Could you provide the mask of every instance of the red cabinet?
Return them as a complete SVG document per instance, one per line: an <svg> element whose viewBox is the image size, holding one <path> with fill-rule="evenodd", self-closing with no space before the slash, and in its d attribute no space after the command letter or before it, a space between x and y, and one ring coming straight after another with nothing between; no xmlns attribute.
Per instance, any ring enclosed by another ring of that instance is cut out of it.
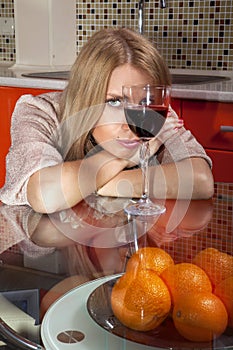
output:
<svg viewBox="0 0 233 350"><path fill-rule="evenodd" d="M181 105L182 115L185 127L190 130L197 139L204 147L206 151L213 161L213 171L215 182L233 182L233 104L229 103L204 101L182 100Z"/></svg>
<svg viewBox="0 0 233 350"><path fill-rule="evenodd" d="M181 116L181 100L179 99L172 98L171 101L171 106L175 111L178 115L180 118Z"/></svg>
<svg viewBox="0 0 233 350"><path fill-rule="evenodd" d="M43 89L21 88L11 87L6 87L0 86L0 187L4 186L5 178L5 158L7 153L10 146L10 132L11 116L16 102L22 94L29 94L36 95L50 91Z"/></svg>

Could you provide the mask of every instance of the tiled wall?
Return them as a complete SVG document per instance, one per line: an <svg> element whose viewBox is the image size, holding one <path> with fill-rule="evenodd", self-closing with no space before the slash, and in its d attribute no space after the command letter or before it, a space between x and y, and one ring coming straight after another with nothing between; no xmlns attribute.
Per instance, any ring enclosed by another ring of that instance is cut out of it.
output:
<svg viewBox="0 0 233 350"><path fill-rule="evenodd" d="M180 239L179 238L173 242L161 244L160 247L170 253L173 257L176 263L183 262L192 262L193 259L198 252L209 247L217 249L228 254L233 255L233 235L232 237L233 223L232 209L233 207L233 185L231 184L215 183L215 192L213 204L213 214L211 220L199 231L190 232ZM222 200L218 200L219 197Z"/></svg>
<svg viewBox="0 0 233 350"><path fill-rule="evenodd" d="M13 35L1 35L0 33L0 62L3 61L14 61L15 59L15 40ZM14 0L0 0L0 17L14 17Z"/></svg>
<svg viewBox="0 0 233 350"><path fill-rule="evenodd" d="M164 10L160 8L160 0L153 1L144 0L144 34L150 37L155 42L165 58L170 68L208 69L209 70L233 70L233 0L227 0L209 1L211 0L193 1L166 0L167 6ZM138 2L129 0L77 0L76 4L77 22L77 51L78 53L83 44L92 33L101 28L112 26L126 26L138 30ZM0 35L0 61L15 61L15 44L14 37L9 35ZM0 17L14 17L14 0L0 0Z"/></svg>

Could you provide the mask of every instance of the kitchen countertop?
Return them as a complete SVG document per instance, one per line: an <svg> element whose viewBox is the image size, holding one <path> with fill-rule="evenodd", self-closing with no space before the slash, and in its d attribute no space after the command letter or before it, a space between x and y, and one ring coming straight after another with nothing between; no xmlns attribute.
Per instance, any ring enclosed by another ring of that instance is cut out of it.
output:
<svg viewBox="0 0 233 350"><path fill-rule="evenodd" d="M51 79L45 79L31 78L23 77L22 74L27 73L35 72L44 71L43 69L37 67L29 69L23 68L12 69L9 64L0 64L0 86L20 87L27 88L51 89L58 90L62 90L66 87L67 82L63 80Z"/></svg>
<svg viewBox="0 0 233 350"><path fill-rule="evenodd" d="M172 87L172 97L176 98L204 100L224 102L233 102L233 71L212 71L200 70L178 69L171 69L171 74L184 74L191 75L189 74L199 75L222 76L231 78L228 80L209 83L195 84L174 84ZM36 67L24 68L11 68L8 63L0 63L0 86L22 87L29 88L37 88L48 89L63 90L67 84L66 80L23 77L22 74L27 73L48 71L48 70ZM55 70L64 70L63 68Z"/></svg>
<svg viewBox="0 0 233 350"><path fill-rule="evenodd" d="M233 71L210 71L200 70L176 69L172 69L171 72L173 74L191 74L198 75L200 74L214 76L222 76L230 78L229 80L215 82L209 83L205 83L197 85L173 85L172 90L172 96L175 98L193 99L223 102L233 102Z"/></svg>
<svg viewBox="0 0 233 350"><path fill-rule="evenodd" d="M44 215L36 213L27 206L12 206L0 205L0 286L2 294L14 305L15 300L24 305L25 300L31 299L31 307L26 310L31 316L31 324L34 318L40 325L48 308L56 299L84 282L98 279L99 277L115 275L125 271L125 267L130 255L139 247L147 246L158 247L168 252L176 263L185 262L191 262L197 253L206 248L211 247L233 256L232 225L232 197L228 195L220 196L217 191L213 199L186 201L167 200L165 204L167 211L159 217L151 218L140 218L133 222L128 221L123 209L128 203L128 199L118 198L110 198L91 195L75 207L54 214ZM1 317L12 327L17 327L17 317L23 317L13 310L18 316L13 317L6 309L4 314L1 303ZM231 330L230 336L226 334L221 338L222 342L219 347L215 344L211 349L224 349L226 344L233 345L233 334ZM65 307L67 315L75 312L78 316L77 303ZM90 335L82 323L76 331L82 331L87 339ZM73 344L72 349L86 349L85 340L77 345ZM185 349L199 349L198 344L189 343ZM36 327L29 327L28 337L33 340L35 336L32 332ZM131 349L128 343L123 341L118 348ZM111 345L111 335L105 331L106 337ZM87 349L104 349L95 345ZM58 326L62 318L55 320ZM172 341L170 336L170 345L174 345ZM39 292L39 300L35 298ZM93 324L93 320L89 319L89 323ZM141 350L148 347L140 346ZM135 233L138 239L135 241ZM65 346L60 345L63 350Z"/></svg>

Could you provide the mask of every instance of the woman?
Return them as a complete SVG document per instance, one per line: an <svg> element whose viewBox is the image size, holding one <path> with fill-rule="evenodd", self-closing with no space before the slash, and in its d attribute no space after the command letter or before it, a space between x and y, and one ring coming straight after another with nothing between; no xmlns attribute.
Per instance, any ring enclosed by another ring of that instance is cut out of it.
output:
<svg viewBox="0 0 233 350"><path fill-rule="evenodd" d="M21 97L17 103L13 114L11 131L12 143L7 159L7 171L6 182L0 193L0 200L8 204L28 204L36 211L50 213L74 206L92 192L97 191L101 195L110 196L140 197L141 193L141 172L138 168L138 141L127 125L122 112L122 86L127 85L152 83L161 84L171 84L169 71L163 59L151 43L143 36L128 29L105 29L94 34L82 49L73 66L68 84L64 92L49 93L34 97L28 95ZM213 180L211 170L211 162L202 147L188 131L184 129L183 123L171 109L159 136L150 141L151 154L154 155L150 169L150 197L183 198L190 197L190 187L192 198L210 198L213 193Z"/></svg>

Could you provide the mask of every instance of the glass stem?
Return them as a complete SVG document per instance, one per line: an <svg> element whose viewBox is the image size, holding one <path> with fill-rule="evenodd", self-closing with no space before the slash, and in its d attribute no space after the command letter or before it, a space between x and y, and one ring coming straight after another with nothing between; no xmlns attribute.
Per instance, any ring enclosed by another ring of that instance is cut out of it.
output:
<svg viewBox="0 0 233 350"><path fill-rule="evenodd" d="M149 168L148 166L150 154L149 142L147 141L144 142L143 141L140 150L140 161L142 173L142 195L141 199L144 203L145 202L148 200L149 194L148 196L149 190Z"/></svg>

